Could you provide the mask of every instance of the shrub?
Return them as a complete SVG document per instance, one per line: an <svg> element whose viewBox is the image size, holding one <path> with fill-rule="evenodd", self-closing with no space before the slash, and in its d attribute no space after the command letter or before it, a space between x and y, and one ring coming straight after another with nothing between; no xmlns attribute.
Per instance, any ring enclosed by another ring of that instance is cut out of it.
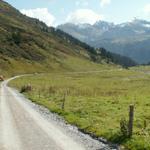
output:
<svg viewBox="0 0 150 150"><path fill-rule="evenodd" d="M27 85L25 85L21 87L20 93L28 92L32 90L32 86L29 84Z"/></svg>
<svg viewBox="0 0 150 150"><path fill-rule="evenodd" d="M16 31L17 32L13 32L12 35L12 39L15 44L18 45L21 43L21 36L20 32Z"/></svg>

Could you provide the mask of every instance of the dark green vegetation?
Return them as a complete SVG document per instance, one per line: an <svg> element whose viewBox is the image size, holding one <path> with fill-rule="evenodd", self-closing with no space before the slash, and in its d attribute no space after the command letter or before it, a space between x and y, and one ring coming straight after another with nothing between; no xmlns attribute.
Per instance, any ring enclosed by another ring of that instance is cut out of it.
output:
<svg viewBox="0 0 150 150"><path fill-rule="evenodd" d="M91 46L98 47L103 47L112 52L115 53L132 58L132 59L141 64L150 62L150 22L148 21L136 19L135 20L128 22L127 22L120 24L116 24L103 21L96 22L94 25L87 24L83 24L77 25L68 23L63 25L58 26L58 28L70 34L78 39L91 45Z"/></svg>
<svg viewBox="0 0 150 150"><path fill-rule="evenodd" d="M110 54L105 53L105 55L101 54L102 50L100 48L98 51L91 47L77 40L65 33L52 27L48 27L43 23L36 19L33 19L23 15L17 10L4 1L0 1L0 73L11 74L25 73L36 72L59 71L67 70L70 71L86 69L98 69L99 67L98 63L103 64L109 63L110 64L116 63L125 66L135 65L135 63L130 60L125 61L121 62L117 60ZM83 67L87 64L88 68Z"/></svg>
<svg viewBox="0 0 150 150"><path fill-rule="evenodd" d="M127 70L117 69L101 70L100 72L74 73L65 73L59 74L53 73L49 74L37 75L25 77L15 80L11 82L11 86L18 88L19 90L25 85L30 83L33 88L31 92L25 92L25 95L34 102L38 104L42 105L46 107L52 111L57 113L64 117L69 123L74 124L84 131L88 133L94 134L96 136L101 136L106 138L113 142L123 145L127 148L131 150L150 150L150 85L150 81L149 66L144 68L138 68ZM128 109L130 104L135 104L135 117L133 137L130 139L125 137L126 131L126 120L128 120ZM120 134L120 124L121 124L124 135Z"/></svg>

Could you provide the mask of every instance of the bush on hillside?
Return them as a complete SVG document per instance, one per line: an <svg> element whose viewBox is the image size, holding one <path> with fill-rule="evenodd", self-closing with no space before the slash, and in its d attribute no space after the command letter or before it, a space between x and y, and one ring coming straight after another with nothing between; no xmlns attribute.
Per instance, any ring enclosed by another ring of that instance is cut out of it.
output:
<svg viewBox="0 0 150 150"><path fill-rule="evenodd" d="M15 44L18 45L21 43L21 36L20 32L16 31L12 33L12 39Z"/></svg>

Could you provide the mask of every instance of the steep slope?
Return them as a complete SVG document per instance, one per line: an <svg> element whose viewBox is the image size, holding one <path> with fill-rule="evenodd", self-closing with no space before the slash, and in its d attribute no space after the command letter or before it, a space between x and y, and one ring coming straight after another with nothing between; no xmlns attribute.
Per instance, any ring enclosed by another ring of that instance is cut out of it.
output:
<svg viewBox="0 0 150 150"><path fill-rule="evenodd" d="M91 62L90 54L85 49L78 45L76 45L63 38L58 35L54 28L49 28L43 23L38 20L27 17L23 15L17 10L4 1L0 1L0 59L0 72L8 72L14 74L14 73L35 72L41 72L45 71L62 69L75 70L73 67L77 67L83 63L85 65L86 64L90 66L91 68L97 65ZM71 67L70 62L76 62L76 66Z"/></svg>
<svg viewBox="0 0 150 150"><path fill-rule="evenodd" d="M59 30L52 27L48 27L42 22L36 19L30 18L22 14L17 10L7 3L3 1L0 1L0 61L0 72L6 72L10 74L36 72L42 72L56 70L69 70L73 71L78 70L97 69L103 65L107 67L105 64L111 64L115 63L119 64L119 62L117 61L111 56L108 57L106 53L102 56L101 49L97 50ZM131 65L135 65L135 63L131 61ZM122 64L125 66L130 66L127 64Z"/></svg>
<svg viewBox="0 0 150 150"><path fill-rule="evenodd" d="M93 25L81 24L83 25L74 25L69 23L62 25L58 26L58 28L68 33L84 42L85 42L95 47L103 47L112 52L120 54L129 57L133 59L139 63L146 63L150 61L150 33L150 22L143 20L134 19L133 21L121 24L116 25L112 23L101 21L98 22Z"/></svg>

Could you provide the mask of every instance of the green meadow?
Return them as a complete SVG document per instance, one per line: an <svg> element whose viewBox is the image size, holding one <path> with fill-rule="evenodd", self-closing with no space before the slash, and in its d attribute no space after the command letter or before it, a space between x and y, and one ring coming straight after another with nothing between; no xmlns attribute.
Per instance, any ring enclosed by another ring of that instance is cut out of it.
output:
<svg viewBox="0 0 150 150"><path fill-rule="evenodd" d="M50 111L55 112L64 117L65 120L69 123L77 126L78 128L87 133L93 134L97 137L103 137L114 143L119 143L124 149L135 150L150 150L150 83L150 79L149 68L147 67L140 68L136 67L128 70L124 69L113 69L109 68L101 70L96 72L92 71L84 72L78 72L70 73L72 72L41 74L37 74L29 76L19 78L11 82L10 85L20 90L23 86L30 83L32 87L32 91L24 93L30 100L40 105L47 107ZM128 110L130 104L134 104L135 106L134 126L133 137L129 139L123 136L120 131L120 121L123 117L128 121Z"/></svg>

